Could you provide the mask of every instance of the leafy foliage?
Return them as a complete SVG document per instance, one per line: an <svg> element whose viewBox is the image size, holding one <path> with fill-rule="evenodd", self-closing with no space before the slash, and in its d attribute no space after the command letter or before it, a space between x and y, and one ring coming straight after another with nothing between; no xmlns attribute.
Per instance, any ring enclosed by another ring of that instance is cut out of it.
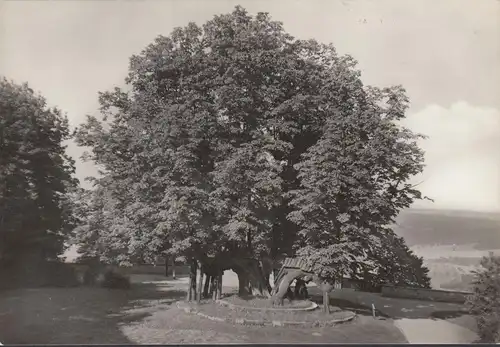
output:
<svg viewBox="0 0 500 347"><path fill-rule="evenodd" d="M232 13L216 16L201 27L191 23L184 28L176 28L169 37L160 36L140 54L130 58L129 93L119 89L99 95L105 121L90 118L77 132L77 142L92 149L89 157L103 168L102 178L95 181L95 190L89 193L84 222L75 233L85 252L99 256L109 262L127 263L139 258L168 253L199 257L229 252L236 256L260 256L299 253L320 266L325 277L356 271L351 262L382 264L390 224L399 211L422 197L407 181L422 170L423 154L415 142L420 137L397 123L405 116L408 101L401 87L379 89L363 86L353 58L338 55L333 46L310 40L295 39L265 13L249 16L243 8L237 6ZM405 249L407 267L417 265Z"/></svg>
<svg viewBox="0 0 500 347"><path fill-rule="evenodd" d="M63 251L65 238L77 221L73 217L71 209L72 205L72 198L77 182L72 176L74 172L73 161L65 153L64 141L70 138L67 119L57 108L48 108L43 97L34 93L27 84L17 85L3 78L0 82L0 260L5 262L26 260L29 255L35 261L55 259Z"/></svg>
<svg viewBox="0 0 500 347"><path fill-rule="evenodd" d="M474 287L473 289L474 293L468 299L467 303L471 314L475 316L480 336L484 343L496 343L500 342L500 256L496 256L491 253L481 260L482 269L475 272L475 279L473 283Z"/></svg>
<svg viewBox="0 0 500 347"><path fill-rule="evenodd" d="M405 245L404 239L394 234L393 230L387 230L382 240L384 246L379 248L379 253L373 258L378 260L363 267L364 272L362 276L366 283L375 289L384 284L390 284L398 286L410 287L431 288L429 273L429 269L423 264L423 258L416 255Z"/></svg>

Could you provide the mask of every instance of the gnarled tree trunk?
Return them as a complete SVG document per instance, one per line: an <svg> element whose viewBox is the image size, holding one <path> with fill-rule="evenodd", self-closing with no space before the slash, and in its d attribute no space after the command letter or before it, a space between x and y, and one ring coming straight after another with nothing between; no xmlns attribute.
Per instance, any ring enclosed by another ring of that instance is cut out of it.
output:
<svg viewBox="0 0 500 347"><path fill-rule="evenodd" d="M303 276L307 275L309 274L299 269L293 270L288 271L285 275L280 278L278 278L278 282L276 282L272 292L273 294L271 299L274 306L275 305L282 306L284 302L284 299L288 292L291 284L294 280Z"/></svg>
<svg viewBox="0 0 500 347"><path fill-rule="evenodd" d="M238 277L238 296L243 297L251 295L251 288L247 272L243 269L235 267L233 270L237 275Z"/></svg>
<svg viewBox="0 0 500 347"><path fill-rule="evenodd" d="M232 270L238 275L239 285L239 295L242 296L250 295L254 296L271 297L270 292L270 286L263 273L257 261L252 259L233 259L233 263Z"/></svg>

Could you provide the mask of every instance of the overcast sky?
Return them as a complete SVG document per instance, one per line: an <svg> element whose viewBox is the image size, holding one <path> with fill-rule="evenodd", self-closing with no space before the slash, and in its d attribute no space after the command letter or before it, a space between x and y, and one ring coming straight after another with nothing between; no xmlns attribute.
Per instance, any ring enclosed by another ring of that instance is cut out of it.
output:
<svg viewBox="0 0 500 347"><path fill-rule="evenodd" d="M500 211L500 0L375 0L371 1L353 0L296 1L290 0L236 1L198 0L152 1L4 1L0 3L0 73L18 83L28 81L32 88L42 93L51 105L56 105L67 112L72 127L82 122L86 114L97 114L97 93L122 84L127 72L129 56L141 52L157 35L168 35L174 27L186 25L190 21L202 24L216 14L231 12L238 3L254 14L260 11L269 12L274 19L283 22L286 30L299 39L314 38L325 43L332 42L341 54L350 54L359 61L364 83L380 86L402 84L407 90L412 104L406 124L414 130L431 136L421 144L426 151L427 167L422 177L417 178L422 192L435 200L433 204L421 202L416 207ZM67 151L77 159L77 173L79 178L94 174L95 168L78 160L81 149L71 146Z"/></svg>

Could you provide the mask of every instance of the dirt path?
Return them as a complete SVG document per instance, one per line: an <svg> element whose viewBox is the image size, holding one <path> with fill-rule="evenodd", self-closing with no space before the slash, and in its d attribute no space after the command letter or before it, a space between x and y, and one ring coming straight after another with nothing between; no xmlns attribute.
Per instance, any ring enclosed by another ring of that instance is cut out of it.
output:
<svg viewBox="0 0 500 347"><path fill-rule="evenodd" d="M466 328L452 323L445 320L429 319L401 319L395 321L396 326L402 331L409 343L422 344L468 344L478 340L477 334Z"/></svg>

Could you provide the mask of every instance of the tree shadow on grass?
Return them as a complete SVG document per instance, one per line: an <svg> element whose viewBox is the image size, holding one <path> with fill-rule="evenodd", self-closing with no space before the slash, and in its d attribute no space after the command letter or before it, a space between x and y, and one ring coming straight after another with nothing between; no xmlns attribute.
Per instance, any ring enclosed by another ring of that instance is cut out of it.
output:
<svg viewBox="0 0 500 347"><path fill-rule="evenodd" d="M93 287L58 288L19 289L2 292L0 299L0 341L5 344L129 344L133 343L122 333L121 326L140 322L153 313L155 308L159 304L167 306L185 296L184 292L175 289L168 285L159 286L153 283L146 284L133 284L129 290L97 288Z"/></svg>
<svg viewBox="0 0 500 347"><path fill-rule="evenodd" d="M186 291L182 290L175 286L170 284L164 283L136 283L132 285L130 290L128 294L130 300L138 299L143 300L166 300L175 301L184 298L186 295Z"/></svg>

